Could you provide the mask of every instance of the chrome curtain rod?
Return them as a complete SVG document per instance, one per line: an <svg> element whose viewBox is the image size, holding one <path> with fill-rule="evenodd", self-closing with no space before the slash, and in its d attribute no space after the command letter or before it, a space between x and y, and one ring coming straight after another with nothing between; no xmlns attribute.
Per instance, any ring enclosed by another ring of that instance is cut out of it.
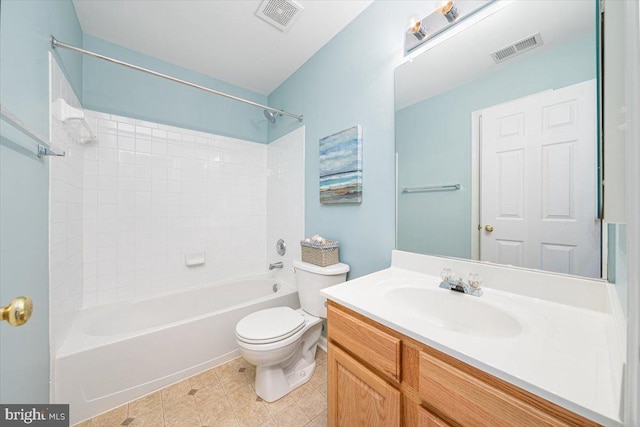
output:
<svg viewBox="0 0 640 427"><path fill-rule="evenodd" d="M78 53L107 61L116 64L120 65L175 82L202 90L217 95L238 101L273 112L277 114L288 116L303 122L303 115L297 115L290 113L238 97L187 81L141 67L103 55L61 42L52 35L50 40L52 49L61 48L67 49Z"/></svg>

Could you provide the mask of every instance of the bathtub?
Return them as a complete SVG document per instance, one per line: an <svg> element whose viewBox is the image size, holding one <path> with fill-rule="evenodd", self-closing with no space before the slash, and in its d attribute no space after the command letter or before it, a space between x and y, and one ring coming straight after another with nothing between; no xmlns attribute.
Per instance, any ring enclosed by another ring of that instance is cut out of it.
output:
<svg viewBox="0 0 640 427"><path fill-rule="evenodd" d="M228 282L166 295L111 304L82 310L55 359L53 390L54 403L70 403L70 416L72 425L239 356L235 338L235 325L243 317L258 310L278 306L300 307L296 289L285 283L263 278Z"/></svg>

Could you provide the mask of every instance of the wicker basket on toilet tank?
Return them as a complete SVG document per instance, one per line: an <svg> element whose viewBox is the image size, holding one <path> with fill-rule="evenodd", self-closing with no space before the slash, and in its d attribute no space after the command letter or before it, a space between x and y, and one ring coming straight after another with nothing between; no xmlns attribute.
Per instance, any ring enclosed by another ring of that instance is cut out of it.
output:
<svg viewBox="0 0 640 427"><path fill-rule="evenodd" d="M336 241L330 241L326 240L324 243L301 241L301 255L302 261L323 267L339 263L339 243Z"/></svg>

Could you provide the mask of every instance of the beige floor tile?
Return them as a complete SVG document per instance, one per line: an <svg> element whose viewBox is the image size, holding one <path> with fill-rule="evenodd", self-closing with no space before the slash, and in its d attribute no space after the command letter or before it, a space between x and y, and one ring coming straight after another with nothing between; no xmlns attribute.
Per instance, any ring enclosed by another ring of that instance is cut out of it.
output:
<svg viewBox="0 0 640 427"><path fill-rule="evenodd" d="M318 347L316 352L315 359L318 364L320 364L326 362L327 358L327 353L321 349L319 348Z"/></svg>
<svg viewBox="0 0 640 427"><path fill-rule="evenodd" d="M236 372L243 367L245 370L252 366L251 364L241 357L237 358L232 360L224 364L214 368L214 369L217 374L221 372L232 371Z"/></svg>
<svg viewBox="0 0 640 427"><path fill-rule="evenodd" d="M213 401L217 400L225 395L225 391L220 383L215 384L204 388L199 389L194 395L195 400L197 405L200 406Z"/></svg>
<svg viewBox="0 0 640 427"><path fill-rule="evenodd" d="M91 420L91 427L112 427L119 426L122 422L126 420L128 416L128 405L123 405L110 411L100 415L96 417Z"/></svg>
<svg viewBox="0 0 640 427"><path fill-rule="evenodd" d="M234 408L234 412L240 426L245 427L256 427L263 423L267 422L270 418L268 413L263 403L254 401L251 403L238 409Z"/></svg>
<svg viewBox="0 0 640 427"><path fill-rule="evenodd" d="M290 395L297 401L313 391L314 391L314 389L313 385L308 382L301 386L291 392Z"/></svg>
<svg viewBox="0 0 640 427"><path fill-rule="evenodd" d="M248 367L244 373L247 378L250 382L252 384L256 383L255 382L256 367L252 365Z"/></svg>
<svg viewBox="0 0 640 427"><path fill-rule="evenodd" d="M273 416L274 421L278 427L301 427L306 425L310 420L308 416L303 412L301 408L296 405L292 405L283 411Z"/></svg>
<svg viewBox="0 0 640 427"><path fill-rule="evenodd" d="M129 417L135 418L140 416L149 412L162 412L162 404L161 391L157 391L136 400L128 404L128 413Z"/></svg>
<svg viewBox="0 0 640 427"><path fill-rule="evenodd" d="M235 359L223 365L207 371L148 395L80 424L80 427L118 427L129 417L134 420L129 424L134 427L160 427L164 424L168 427L214 427L223 426L234 427L245 426L264 427L305 425L316 426L324 426L322 415L326 413L326 354L319 349L316 355L317 367L310 381L277 401L270 403L262 401L255 393L253 386L255 379L255 368L242 358ZM197 390L193 395L188 394L193 389Z"/></svg>
<svg viewBox="0 0 640 427"><path fill-rule="evenodd" d="M327 382L327 375L326 364L322 364L324 365L317 365L312 377L310 381L309 382L314 386L312 387L316 388L320 385Z"/></svg>
<svg viewBox="0 0 640 427"><path fill-rule="evenodd" d="M310 427L327 427L328 423L328 417L327 412L326 410L312 420L307 426Z"/></svg>
<svg viewBox="0 0 640 427"><path fill-rule="evenodd" d="M219 420L217 420L211 424L208 424L205 426L210 427L239 427L239 424L235 416L236 415L233 415L226 418Z"/></svg>
<svg viewBox="0 0 640 427"><path fill-rule="evenodd" d="M237 408L241 408L255 402L258 398L253 388L249 385L245 385L229 393L227 393L227 397L231 406L235 411Z"/></svg>
<svg viewBox="0 0 640 427"><path fill-rule="evenodd" d="M316 388L317 391L322 394L325 398L326 400L327 396L327 383L323 383Z"/></svg>
<svg viewBox="0 0 640 427"><path fill-rule="evenodd" d="M319 415L322 412L326 410L327 406L327 402L326 397L316 390L313 390L312 392L297 401L298 405L309 418L312 419Z"/></svg>
<svg viewBox="0 0 640 427"><path fill-rule="evenodd" d="M219 384L219 381L215 369L211 369L190 378L189 379L190 384L192 389L199 389L214 385Z"/></svg>
<svg viewBox="0 0 640 427"><path fill-rule="evenodd" d="M202 425L210 426L215 425L218 421L229 417L233 417L234 413L226 397L222 397L214 401L209 401L201 405L198 405L198 411Z"/></svg>
<svg viewBox="0 0 640 427"><path fill-rule="evenodd" d="M173 400L175 400L188 395L188 394L191 389L190 380L186 379L163 389L161 394L162 396L163 403L167 403Z"/></svg>
<svg viewBox="0 0 640 427"><path fill-rule="evenodd" d="M127 427L154 427L163 426L164 422L163 412L160 406L159 410L155 410L133 418L135 419Z"/></svg>
<svg viewBox="0 0 640 427"><path fill-rule="evenodd" d="M179 398L175 399L163 404L165 424L169 425L173 424L177 424L180 422L189 423L200 422L198 411L193 396L186 395Z"/></svg>
<svg viewBox="0 0 640 427"><path fill-rule="evenodd" d="M270 402L263 402L267 410L271 416L283 411L283 410L292 405L295 404L295 400L291 394L288 394L274 402L268 403Z"/></svg>
<svg viewBox="0 0 640 427"><path fill-rule="evenodd" d="M229 369L224 370L216 372L218 376L220 382L227 393L231 392L246 385L250 385L252 384L247 377L244 372L240 372L237 370Z"/></svg>
<svg viewBox="0 0 640 427"><path fill-rule="evenodd" d="M186 420L181 420L175 423L165 425L167 426L165 427L200 427L202 426L199 420L193 419L184 419Z"/></svg>
<svg viewBox="0 0 640 427"><path fill-rule="evenodd" d="M90 427L91 425L92 419L87 420L80 423L74 425L73 427Z"/></svg>

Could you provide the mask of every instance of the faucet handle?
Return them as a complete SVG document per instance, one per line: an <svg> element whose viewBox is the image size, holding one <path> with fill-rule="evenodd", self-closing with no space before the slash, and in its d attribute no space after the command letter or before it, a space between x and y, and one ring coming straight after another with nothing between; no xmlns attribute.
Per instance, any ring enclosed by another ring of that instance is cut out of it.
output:
<svg viewBox="0 0 640 427"><path fill-rule="evenodd" d="M454 274L451 268L443 268L441 272L441 278L443 282L447 282L454 277Z"/></svg>
<svg viewBox="0 0 640 427"><path fill-rule="evenodd" d="M468 278L468 283L471 288L476 289L480 289L480 286L482 282L482 279L479 273L469 273Z"/></svg>

